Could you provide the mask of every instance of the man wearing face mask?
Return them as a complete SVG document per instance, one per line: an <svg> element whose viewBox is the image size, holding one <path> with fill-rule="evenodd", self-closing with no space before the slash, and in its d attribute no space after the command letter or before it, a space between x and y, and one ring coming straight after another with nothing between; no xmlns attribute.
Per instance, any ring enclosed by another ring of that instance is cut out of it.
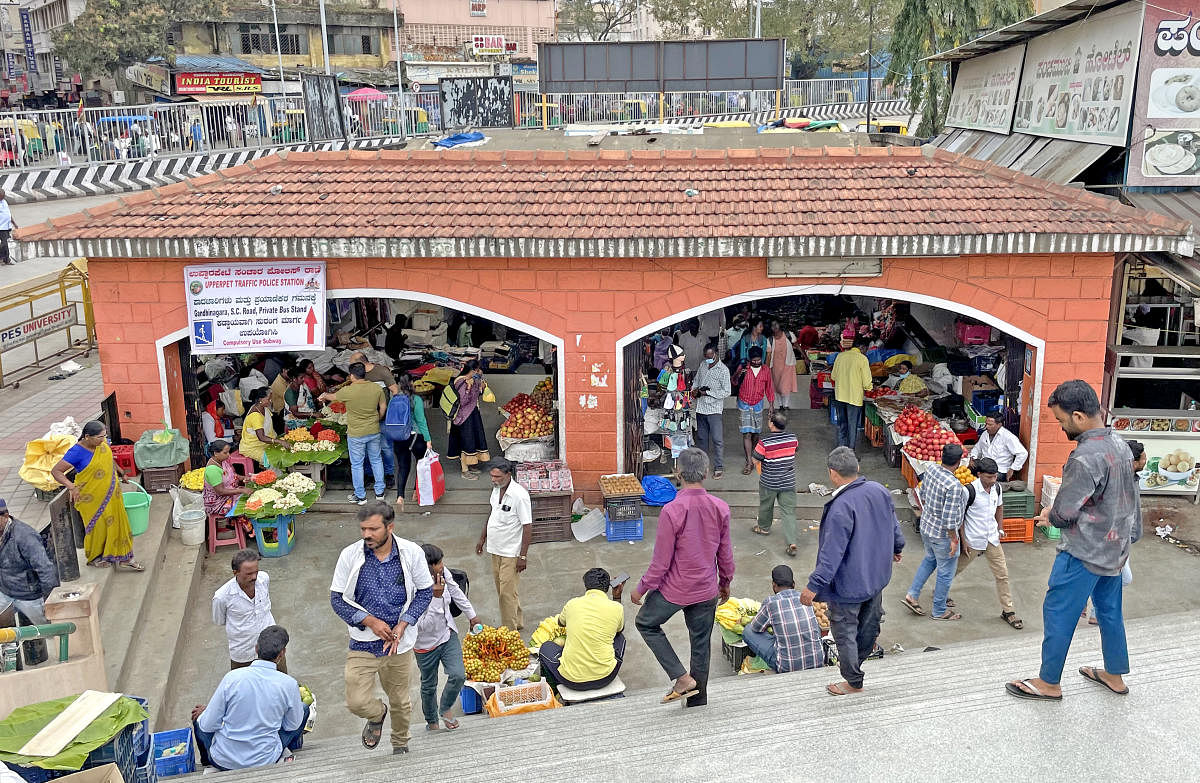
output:
<svg viewBox="0 0 1200 783"><path fill-rule="evenodd" d="M775 392L771 372L763 366L764 353L761 347L755 346L748 351L748 365L743 375L738 394L738 408L746 463L742 471L744 475L749 475L753 469L753 459L752 454L762 431L763 420L772 413L775 400Z"/></svg>
<svg viewBox="0 0 1200 783"><path fill-rule="evenodd" d="M693 393L696 399L697 427L697 446L708 454L714 467L713 479L723 478L723 416L724 400L731 395L731 382L729 370L724 363L718 361L716 347L710 343L704 350L702 362L693 382Z"/></svg>

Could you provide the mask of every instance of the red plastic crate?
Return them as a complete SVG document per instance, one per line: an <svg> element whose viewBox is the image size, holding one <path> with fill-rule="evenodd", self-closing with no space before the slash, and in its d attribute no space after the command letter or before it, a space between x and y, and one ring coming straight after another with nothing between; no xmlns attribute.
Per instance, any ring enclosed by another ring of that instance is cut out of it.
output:
<svg viewBox="0 0 1200 783"><path fill-rule="evenodd" d="M138 472L134 458L134 445L113 445L111 449L114 461L125 473L130 478L135 477Z"/></svg>
<svg viewBox="0 0 1200 783"><path fill-rule="evenodd" d="M1035 518L1004 518L1002 522L1001 543L1015 542L1032 543L1034 538Z"/></svg>
<svg viewBox="0 0 1200 783"><path fill-rule="evenodd" d="M990 339L991 327L987 325L978 325L961 322L956 322L955 329L956 335L959 345L987 345Z"/></svg>

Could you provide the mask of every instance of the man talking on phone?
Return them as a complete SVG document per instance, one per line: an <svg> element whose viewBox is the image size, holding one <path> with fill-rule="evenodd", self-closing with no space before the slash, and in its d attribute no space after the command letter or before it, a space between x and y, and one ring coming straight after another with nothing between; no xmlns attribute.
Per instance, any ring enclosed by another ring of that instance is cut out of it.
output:
<svg viewBox="0 0 1200 783"><path fill-rule="evenodd" d="M592 568L583 575L585 594L569 600L555 620L567 630L565 643L546 642L541 645L539 655L542 671L552 686L563 685L573 690L598 690L610 684L617 676L625 653L626 641L622 632L624 627L624 612L619 600L627 574L622 574L612 582L608 572L601 568ZM611 586L612 599L607 595Z"/></svg>

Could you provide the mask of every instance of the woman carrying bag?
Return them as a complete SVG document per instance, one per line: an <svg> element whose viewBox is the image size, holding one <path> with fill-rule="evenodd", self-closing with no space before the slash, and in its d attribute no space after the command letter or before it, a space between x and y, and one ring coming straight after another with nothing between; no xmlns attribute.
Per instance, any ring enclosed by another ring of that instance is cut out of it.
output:
<svg viewBox="0 0 1200 783"><path fill-rule="evenodd" d="M446 457L452 460L459 460L463 479L477 480L480 472L471 467L489 462L490 456L478 403L485 400L485 395L490 393L486 386L478 359L472 359L465 363L459 375L451 381L451 387L458 401L452 409Z"/></svg>
<svg viewBox="0 0 1200 783"><path fill-rule="evenodd" d="M397 496L396 506L403 507L406 487L414 458L418 460L424 457L431 440L422 398L416 395L411 378L404 372L397 376L398 393L391 398L383 427L393 442Z"/></svg>

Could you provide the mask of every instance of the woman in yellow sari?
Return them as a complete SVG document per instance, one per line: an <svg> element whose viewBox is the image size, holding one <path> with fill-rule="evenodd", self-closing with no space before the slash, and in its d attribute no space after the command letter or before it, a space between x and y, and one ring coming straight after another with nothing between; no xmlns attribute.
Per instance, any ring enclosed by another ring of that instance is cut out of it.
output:
<svg viewBox="0 0 1200 783"><path fill-rule="evenodd" d="M80 439L51 471L53 477L70 492L71 497L84 522L85 528L85 551L88 566L99 567L114 566L125 570L144 571L144 567L134 560L130 527L118 481L125 475L114 461L112 452L106 441L106 428L101 422L92 421L85 424ZM76 473L73 482L66 474L72 470Z"/></svg>

